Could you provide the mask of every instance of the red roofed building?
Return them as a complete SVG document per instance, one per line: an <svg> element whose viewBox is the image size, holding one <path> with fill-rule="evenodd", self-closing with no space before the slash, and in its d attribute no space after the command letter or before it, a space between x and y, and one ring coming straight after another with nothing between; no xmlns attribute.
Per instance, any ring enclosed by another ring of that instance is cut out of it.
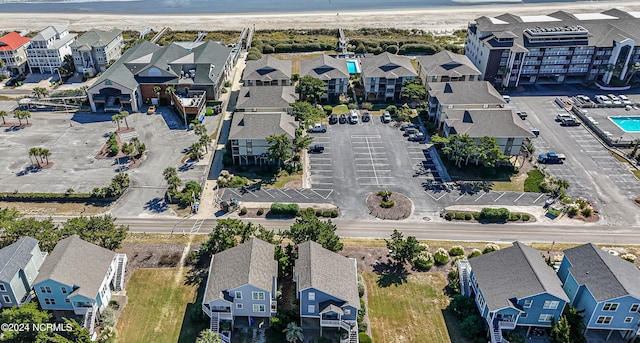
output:
<svg viewBox="0 0 640 343"><path fill-rule="evenodd" d="M27 58L26 53L26 49L30 43L30 38L24 37L14 31L0 37L0 60L4 61L6 70L9 70L12 75L22 74L26 69Z"/></svg>

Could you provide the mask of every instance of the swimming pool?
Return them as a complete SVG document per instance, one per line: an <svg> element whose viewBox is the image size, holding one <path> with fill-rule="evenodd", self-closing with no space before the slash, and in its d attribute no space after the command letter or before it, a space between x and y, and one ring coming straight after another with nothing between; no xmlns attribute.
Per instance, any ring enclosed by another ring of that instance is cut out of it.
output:
<svg viewBox="0 0 640 343"><path fill-rule="evenodd" d="M360 69L358 64L357 61L353 60L347 60L346 62L349 74L355 74L360 73Z"/></svg>
<svg viewBox="0 0 640 343"><path fill-rule="evenodd" d="M640 132L640 116L630 117L632 116L617 116L615 117L609 117L609 119L624 131L627 132Z"/></svg>

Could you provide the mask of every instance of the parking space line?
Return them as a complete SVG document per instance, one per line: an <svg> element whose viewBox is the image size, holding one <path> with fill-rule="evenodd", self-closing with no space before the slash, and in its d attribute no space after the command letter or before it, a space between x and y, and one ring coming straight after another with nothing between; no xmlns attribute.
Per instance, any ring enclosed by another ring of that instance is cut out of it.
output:
<svg viewBox="0 0 640 343"><path fill-rule="evenodd" d="M298 190L296 189L293 190L295 191L299 194L303 196L304 198L309 199L309 198Z"/></svg>
<svg viewBox="0 0 640 343"><path fill-rule="evenodd" d="M535 203L541 198L545 195L543 194L541 194L532 202Z"/></svg>
<svg viewBox="0 0 640 343"><path fill-rule="evenodd" d="M379 135L351 135L351 138L381 138L381 136Z"/></svg>
<svg viewBox="0 0 640 343"><path fill-rule="evenodd" d="M331 179L334 177L332 176L316 175L311 175L312 178L326 178L324 179L328 178Z"/></svg>
<svg viewBox="0 0 640 343"><path fill-rule="evenodd" d="M291 199L293 197L290 196L286 193L280 189L276 189L286 196Z"/></svg>
<svg viewBox="0 0 640 343"><path fill-rule="evenodd" d="M494 200L494 204L496 202L507 193L505 192L504 192Z"/></svg>
<svg viewBox="0 0 640 343"><path fill-rule="evenodd" d="M275 198L275 196L274 196L267 191L266 189L262 189L263 192L267 194L273 198Z"/></svg>
<svg viewBox="0 0 640 343"><path fill-rule="evenodd" d="M235 194L237 197L241 197L243 196L232 189L229 188L228 190Z"/></svg>
<svg viewBox="0 0 640 343"><path fill-rule="evenodd" d="M448 194L446 193L442 194L441 196L437 198L432 195L429 192L425 191L426 194L430 196L430 197L436 201L438 201L444 197L444 196Z"/></svg>
<svg viewBox="0 0 640 343"><path fill-rule="evenodd" d="M330 166L333 164L329 163L317 163L311 162L310 165L313 166Z"/></svg>
<svg viewBox="0 0 640 343"><path fill-rule="evenodd" d="M248 191L246 192L250 194L251 194L257 198L259 198L259 196L254 193L256 192Z"/></svg>
<svg viewBox="0 0 640 343"><path fill-rule="evenodd" d="M514 200L514 204L516 202L526 194L524 192Z"/></svg>
<svg viewBox="0 0 640 343"><path fill-rule="evenodd" d="M374 163L378 166L387 166L390 164L386 163ZM371 166L371 164L363 164L357 163L354 165L359 166Z"/></svg>
<svg viewBox="0 0 640 343"><path fill-rule="evenodd" d="M331 158L325 157L327 158L323 157L313 157L312 160L332 160Z"/></svg>
<svg viewBox="0 0 640 343"><path fill-rule="evenodd" d="M456 198L454 202L456 202L462 198L462 196L463 198L465 194L464 194L460 195L460 196Z"/></svg>
<svg viewBox="0 0 640 343"><path fill-rule="evenodd" d="M370 170L357 170L355 171L359 173L362 172L366 172L364 173L372 172L377 175L377 172L391 172L391 170L376 169L374 164L373 166L372 164L372 169Z"/></svg>
<svg viewBox="0 0 640 343"><path fill-rule="evenodd" d="M479 196L479 197L474 200L476 202L482 198L486 193L487 195L487 192L483 193Z"/></svg>

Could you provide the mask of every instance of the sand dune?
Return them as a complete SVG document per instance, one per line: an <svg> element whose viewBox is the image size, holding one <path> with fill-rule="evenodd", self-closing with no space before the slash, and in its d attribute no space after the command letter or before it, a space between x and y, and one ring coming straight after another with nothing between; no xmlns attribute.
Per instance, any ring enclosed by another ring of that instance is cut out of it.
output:
<svg viewBox="0 0 640 343"><path fill-rule="evenodd" d="M48 25L68 25L73 31L82 31L94 28L108 28L113 27L140 30L145 27L150 26L157 30L167 25L174 30L237 30L255 25L256 29L292 29L340 28L351 29L366 27L392 27L404 29L419 29L432 32L443 33L466 28L467 23L480 16L494 16L507 12L519 15L534 15L550 13L560 10L577 13L600 12L614 7L629 11L640 11L640 2L636 0L619 0L615 1L536 4L508 3L497 5L484 5L403 10L327 12L287 13L255 13L224 15L137 15L70 13L4 13L0 22L0 30L39 30Z"/></svg>

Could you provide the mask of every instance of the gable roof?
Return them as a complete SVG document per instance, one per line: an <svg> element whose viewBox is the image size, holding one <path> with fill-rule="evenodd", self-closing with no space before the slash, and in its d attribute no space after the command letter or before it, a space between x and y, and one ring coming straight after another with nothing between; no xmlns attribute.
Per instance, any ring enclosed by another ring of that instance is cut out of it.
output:
<svg viewBox="0 0 640 343"><path fill-rule="evenodd" d="M426 75L431 76L437 75L442 76L458 77L468 75L474 75L478 76L482 74L469 59L467 56L444 50L431 56L421 56L417 58L420 67L424 70Z"/></svg>
<svg viewBox="0 0 640 343"><path fill-rule="evenodd" d="M417 76L417 74L408 57L395 55L387 52L380 53L382 54L361 58L362 74L366 77L374 77L395 78Z"/></svg>
<svg viewBox="0 0 640 343"><path fill-rule="evenodd" d="M90 50L94 47L102 47L106 46L119 36L122 34L122 30L113 28L109 31L106 31L94 29L86 32L76 39L71 45L72 48L76 48L82 50Z"/></svg>
<svg viewBox="0 0 640 343"><path fill-rule="evenodd" d="M288 60L281 60L270 55L268 55L254 61L247 61L243 74L243 80L257 80L266 81L286 79L291 79L292 61Z"/></svg>
<svg viewBox="0 0 640 343"><path fill-rule="evenodd" d="M531 130L526 127L521 119L514 113L512 109L502 109L493 108L489 109L472 109L452 110L446 109L442 111L446 114L445 124L450 127L455 128L455 134L466 134L473 138L479 138L487 136L499 138L533 137Z"/></svg>
<svg viewBox="0 0 640 343"><path fill-rule="evenodd" d="M13 51L26 44L30 41L30 38L22 36L16 32L10 32L0 38L0 51Z"/></svg>
<svg viewBox="0 0 640 343"><path fill-rule="evenodd" d="M243 86L240 90L235 108L249 110L253 108L277 108L282 109L290 107L297 100L297 96L295 92L295 86L273 86L269 87L257 86Z"/></svg>
<svg viewBox="0 0 640 343"><path fill-rule="evenodd" d="M624 296L631 295L640 300L640 271L634 264L612 255L590 243L569 249L564 251L565 258L567 258L571 264L569 271L580 285L585 285L597 301L599 302Z"/></svg>
<svg viewBox="0 0 640 343"><path fill-rule="evenodd" d="M561 282L552 268L547 265L538 251L520 242L514 242L513 246L469 259L471 269L488 307L492 311L507 307L514 307L511 298L519 299L546 292L569 303L568 298L561 286Z"/></svg>
<svg viewBox="0 0 640 343"><path fill-rule="evenodd" d="M78 294L90 299L95 298L116 254L115 252L109 250L83 240L76 234L59 241L42 265L39 273L34 282L34 285L47 280L52 280L70 286L77 286L80 287L73 292L68 296Z"/></svg>
<svg viewBox="0 0 640 343"><path fill-rule="evenodd" d="M304 60L300 61L300 76L311 76L326 81L334 79L349 78L349 72L346 64L346 60L342 59L338 59L325 54L323 54L311 60Z"/></svg>
<svg viewBox="0 0 640 343"><path fill-rule="evenodd" d="M277 277L277 263L274 259L274 245L252 237L249 241L219 253L215 254L212 258L203 302L207 303L213 300L224 297L222 292L231 290L244 285L249 284L269 292L272 292L273 277Z"/></svg>
<svg viewBox="0 0 640 343"><path fill-rule="evenodd" d="M32 237L25 236L12 244L0 250L0 281L9 282L15 277L19 270L24 269L31 259L33 249L38 245L38 241Z"/></svg>
<svg viewBox="0 0 640 343"><path fill-rule="evenodd" d="M352 258L347 258L324 248L318 243L312 241L308 241L298 245L298 259L295 260L294 271L297 276L297 286L300 291L309 288L313 288L329 295L346 301L349 305L359 309L360 308L357 281L357 274L356 261Z"/></svg>
<svg viewBox="0 0 640 343"><path fill-rule="evenodd" d="M37 41L47 41L52 38L68 30L68 28L63 26L56 25L52 25L47 27L39 32L37 35L32 38L32 40Z"/></svg>
<svg viewBox="0 0 640 343"><path fill-rule="evenodd" d="M283 112L275 113L247 112L234 112L233 118L229 134L229 139L266 139L267 136L285 134L290 138L295 138L295 131L298 126L293 116Z"/></svg>
<svg viewBox="0 0 640 343"><path fill-rule="evenodd" d="M458 104L505 104L506 102L500 93L487 81L464 81L460 82L445 82L429 83L427 92L430 97L435 97L441 105Z"/></svg>

